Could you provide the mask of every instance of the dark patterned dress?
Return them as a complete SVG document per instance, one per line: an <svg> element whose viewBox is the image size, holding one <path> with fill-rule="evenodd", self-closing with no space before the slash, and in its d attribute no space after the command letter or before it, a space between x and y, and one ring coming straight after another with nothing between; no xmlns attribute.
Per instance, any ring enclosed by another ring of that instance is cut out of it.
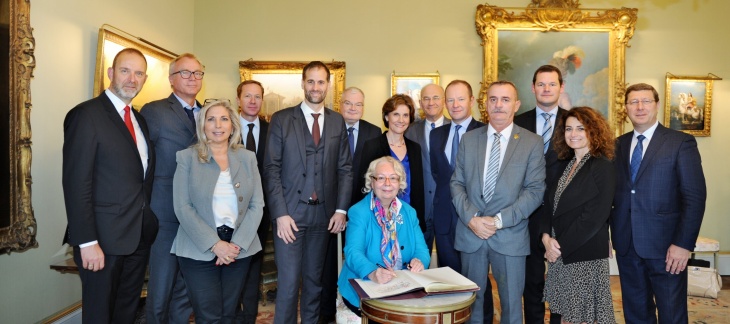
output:
<svg viewBox="0 0 730 324"><path fill-rule="evenodd" d="M548 302L551 312L563 315L563 321L573 323L616 323L613 307L610 287L608 259L602 259L564 264L561 256L553 263L548 263L547 276L544 291L544 301ZM557 208L561 195L572 179L590 157L590 153L586 153L582 159L577 162L575 157L570 161L558 183L555 195L555 202L553 208L553 213ZM569 177L571 169L575 163L579 163L573 174ZM551 236L555 237L554 229Z"/></svg>

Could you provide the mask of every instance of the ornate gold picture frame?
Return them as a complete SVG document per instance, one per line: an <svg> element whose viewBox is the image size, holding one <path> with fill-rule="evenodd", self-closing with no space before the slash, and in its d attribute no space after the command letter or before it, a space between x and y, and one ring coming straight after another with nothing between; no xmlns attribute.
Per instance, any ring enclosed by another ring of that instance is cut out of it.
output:
<svg viewBox="0 0 730 324"><path fill-rule="evenodd" d="M96 97L111 84L106 70L112 65L115 55L123 49L129 47L138 49L144 54L147 61L147 79L141 91L132 101L133 107L138 110L146 103L168 97L171 92L170 84L168 78L170 64L178 55L154 44L144 39L130 34L110 25L105 24L101 26L99 30L93 95Z"/></svg>
<svg viewBox="0 0 730 324"><path fill-rule="evenodd" d="M488 120L485 103L489 84L508 75L507 79L517 84L520 98L529 104L531 95L531 86L532 76L537 67L544 64L551 64L560 67L567 85L578 89L578 93L588 92L585 99L577 99L573 106L583 105L592 106L605 114L617 134L623 133L626 114L623 103L623 96L625 89L625 50L633 34L638 10L633 8L607 9L580 9L578 0L563 0L541 1L534 0L524 8L505 8L484 4L477 7L475 24L482 41L484 60L482 83L478 98L479 110L484 121ZM586 51L595 50L594 45L602 46L606 51L599 51L595 57L586 57ZM544 55L544 61L530 59L529 53L540 53ZM507 52L507 44L500 41L507 36L512 40L511 52ZM579 82L576 70L582 66L586 73ZM532 45L541 41L545 42L545 37L556 37L542 46ZM584 49L574 44L585 44ZM518 58L522 61L510 61Z"/></svg>
<svg viewBox="0 0 730 324"><path fill-rule="evenodd" d="M273 113L279 110L299 104L304 99L301 84L303 67L310 62L304 61L254 61L250 59L239 63L240 82L247 80L255 80L261 82L264 88L264 102L260 114L268 121ZM341 97L345 87L346 64L342 61L323 62L330 71L330 83L324 105L339 113Z"/></svg>
<svg viewBox="0 0 730 324"><path fill-rule="evenodd" d="M420 107L420 92L423 87L429 84L435 84L440 85L440 74L437 70L435 73L398 73L394 71L391 74L391 90L390 95L399 94L404 94L408 95L413 99L416 106L416 116L419 120L425 118L425 114Z"/></svg>
<svg viewBox="0 0 730 324"><path fill-rule="evenodd" d="M7 48L7 54L3 55L7 70L3 67L3 85L7 85L8 92L7 102L2 104L3 118L7 114L8 128L1 127L7 135L8 153L3 155L1 165L10 172L2 172L0 177L4 183L1 185L0 222L0 253L20 252L39 246L36 240L37 226L31 202L31 188L32 182L31 171L31 130L30 117L31 103L30 84L36 64L34 55L35 43L30 24L30 5L28 0L3 0L2 4L3 16L8 18L7 33Z"/></svg>
<svg viewBox="0 0 730 324"><path fill-rule="evenodd" d="M667 72L666 79L666 88L664 102L664 119L663 123L666 127L696 136L710 136L712 99L713 81L722 79L712 74L705 76L676 76Z"/></svg>

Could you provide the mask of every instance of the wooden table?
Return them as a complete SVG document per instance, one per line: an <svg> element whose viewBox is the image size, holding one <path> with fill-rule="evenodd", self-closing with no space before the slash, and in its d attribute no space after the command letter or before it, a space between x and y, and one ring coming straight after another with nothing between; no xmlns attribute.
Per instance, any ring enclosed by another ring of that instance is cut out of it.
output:
<svg viewBox="0 0 730 324"><path fill-rule="evenodd" d="M362 323L368 323L368 319L382 323L419 323L423 324L432 323L464 323L470 318L471 312L471 305L475 300L476 296L474 292L428 296L423 298L400 300L363 300L361 303L362 319Z"/></svg>

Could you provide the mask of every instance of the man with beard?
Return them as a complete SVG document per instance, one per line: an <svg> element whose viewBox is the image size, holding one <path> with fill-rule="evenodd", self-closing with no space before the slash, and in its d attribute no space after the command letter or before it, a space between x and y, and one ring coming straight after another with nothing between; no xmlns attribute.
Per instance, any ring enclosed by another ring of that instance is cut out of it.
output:
<svg viewBox="0 0 730 324"><path fill-rule="evenodd" d="M436 184L432 176L429 149L429 137L432 130L442 125L450 123L450 119L445 117L443 113L444 105L444 91L442 87L436 84L428 84L422 88L421 92L420 105L425 114L426 119L417 121L410 125L405 134L405 137L417 143L421 146L421 151L423 167L425 210L424 218L426 223L426 232L423 233L430 254L432 250L434 239L433 208L433 201L436 188Z"/></svg>
<svg viewBox="0 0 730 324"><path fill-rule="evenodd" d="M151 246L157 233L158 222L150 207L150 200L155 162L154 150L144 118L131 107L131 101L138 94L146 80L147 61L138 49L126 48L119 52L107 72L111 86L97 97L80 104L68 112L64 122L63 171L62 181L68 224L64 239L72 248L82 284L83 323L134 323Z"/></svg>
<svg viewBox="0 0 730 324"><path fill-rule="evenodd" d="M195 116L202 107L195 99L202 87L202 80L204 75L203 66L193 54L186 53L177 57L170 65L168 77L172 90L169 97L146 104L140 112L147 122L150 130L150 139L155 147L157 165L155 171L152 195L151 207L159 221L158 235L151 249L148 293L145 306L147 323L188 323L192 311L192 307L188 297L185 283L180 272L177 257L170 253L173 242L177 234L179 223L173 207L172 180L177 166L176 159L176 152L185 149L195 142L196 127Z"/></svg>
<svg viewBox="0 0 730 324"><path fill-rule="evenodd" d="M543 140L543 150L546 163L546 188L550 187L559 179L569 160L559 160L552 144L551 138L557 121L566 110L558 106L560 97L564 90L564 85L561 72L557 67L550 65L542 65L534 72L532 85L532 89L537 103L535 108L514 117L515 124L541 136ZM545 305L543 301L543 293L545 282L545 265L544 256L545 250L540 240L539 226L541 215L545 212L542 205L530 215L528 227L530 235L530 254L526 257L525 286L523 294L525 323L544 323ZM561 315L551 313L550 322L554 324L561 322ZM546 209L552 212L552 205Z"/></svg>
<svg viewBox="0 0 730 324"><path fill-rule="evenodd" d="M278 284L275 314L275 323L297 323L296 311L301 277L302 283L300 313L302 323L317 323L320 308L321 282L329 233L337 234L345 229L346 221L345 214L350 205L352 187L351 156L348 144L348 135L343 117L338 113L324 107L324 102L329 85L330 73L326 65L316 60L303 68L301 85L306 99L297 106L287 108L273 114L269 127L264 164L264 191L274 227L275 258L278 271Z"/></svg>

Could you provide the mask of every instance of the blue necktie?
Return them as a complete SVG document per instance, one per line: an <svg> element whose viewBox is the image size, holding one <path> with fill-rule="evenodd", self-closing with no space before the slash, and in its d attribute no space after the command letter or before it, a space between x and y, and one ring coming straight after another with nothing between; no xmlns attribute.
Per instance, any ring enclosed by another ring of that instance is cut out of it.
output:
<svg viewBox="0 0 730 324"><path fill-rule="evenodd" d="M547 113L543 113L541 114L545 121L543 125L543 131L542 136L544 144L544 154L546 153L549 146L552 134L552 125L550 122L551 118L554 114Z"/></svg>
<svg viewBox="0 0 730 324"><path fill-rule="evenodd" d="M637 174L642 160L643 150L643 141L646 137L644 135L640 135L636 137L638 141L633 151L633 152L630 164L631 180L633 184Z"/></svg>
<svg viewBox="0 0 730 324"><path fill-rule="evenodd" d="M432 122L431 125L431 129L433 130L436 126L434 125L436 124Z"/></svg>
<svg viewBox="0 0 730 324"><path fill-rule="evenodd" d="M352 156L354 157L355 148L354 133L354 127L350 127L347 129L348 133L348 139L351 155Z"/></svg>
<svg viewBox="0 0 730 324"><path fill-rule="evenodd" d="M455 125L455 129L454 134L452 141L451 156L450 165L452 169L454 168L455 164L456 156L458 151L459 143L459 129L463 126L459 125Z"/></svg>

